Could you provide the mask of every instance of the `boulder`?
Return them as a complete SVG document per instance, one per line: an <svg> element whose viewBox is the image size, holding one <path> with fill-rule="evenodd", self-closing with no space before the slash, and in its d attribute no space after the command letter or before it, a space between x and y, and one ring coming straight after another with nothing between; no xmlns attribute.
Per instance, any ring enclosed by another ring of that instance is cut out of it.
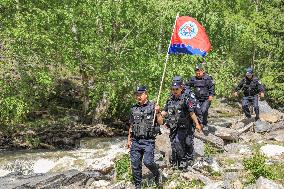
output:
<svg viewBox="0 0 284 189"><path fill-rule="evenodd" d="M260 118L263 122L264 121L271 123L275 123L279 120L279 116L275 114L263 113L261 115L260 113Z"/></svg>
<svg viewBox="0 0 284 189"><path fill-rule="evenodd" d="M202 134L197 132L196 133L195 131L194 136L197 138L205 142L207 142L217 148L222 149L224 148L224 143L223 139L220 139L222 138L216 136L211 133L210 133L207 135Z"/></svg>
<svg viewBox="0 0 284 189"><path fill-rule="evenodd" d="M252 132L250 131L243 133L240 135L240 138L245 142L251 142L249 141L256 142L261 141L263 138L261 134Z"/></svg>
<svg viewBox="0 0 284 189"><path fill-rule="evenodd" d="M284 121L279 121L279 122L272 124L271 125L271 131L276 131L277 130L284 129Z"/></svg>
<svg viewBox="0 0 284 189"><path fill-rule="evenodd" d="M256 188L259 189L284 189L284 187L283 186L272 181L261 176L261 177L258 178L256 182Z"/></svg>
<svg viewBox="0 0 284 189"><path fill-rule="evenodd" d="M235 154L248 155L252 153L251 150L251 149L248 145L236 143L231 143L226 145L225 144L224 149L226 154Z"/></svg>
<svg viewBox="0 0 284 189"><path fill-rule="evenodd" d="M254 128L255 132L260 133L267 132L269 131L271 127L270 126L267 122L259 120L258 119L255 123L255 124Z"/></svg>
<svg viewBox="0 0 284 189"><path fill-rule="evenodd" d="M66 172L60 173L35 174L33 175L26 176L20 175L16 173L12 173L3 177L0 178L0 182L1 184L0 188L2 189L17 188L59 188L63 186L67 186L76 184L77 185L81 185L88 182L89 179L100 180L109 180L111 179L107 176L101 174L101 173L94 171L86 171L82 172L75 170L71 170Z"/></svg>
<svg viewBox="0 0 284 189"><path fill-rule="evenodd" d="M263 153L267 156L270 157L279 156L283 154L284 154L284 148L283 146L275 145L268 144L266 145L261 147L260 150Z"/></svg>
<svg viewBox="0 0 284 189"><path fill-rule="evenodd" d="M273 140L281 142L284 142L284 129L280 129L282 130L278 130L270 132L265 135L265 138L269 140Z"/></svg>
<svg viewBox="0 0 284 189"><path fill-rule="evenodd" d="M220 165L216 159L214 158L208 157L210 158L203 158L199 160L196 160L196 161L192 167L194 169L198 171L205 172L203 171L208 172L219 172L217 173L223 172L223 171Z"/></svg>
<svg viewBox="0 0 284 189"><path fill-rule="evenodd" d="M219 137L224 140L234 140L234 141L238 140L238 132L236 130L228 128L216 126L214 128L216 129L214 133L213 134L218 137Z"/></svg>
<svg viewBox="0 0 284 189"><path fill-rule="evenodd" d="M205 145L203 141L197 138L194 138L194 149L196 156L204 156L205 152Z"/></svg>
<svg viewBox="0 0 284 189"><path fill-rule="evenodd" d="M246 125L244 124L245 125L237 130L239 134L239 135L251 129L254 125L254 123L252 122ZM243 123L242 121L241 123Z"/></svg>

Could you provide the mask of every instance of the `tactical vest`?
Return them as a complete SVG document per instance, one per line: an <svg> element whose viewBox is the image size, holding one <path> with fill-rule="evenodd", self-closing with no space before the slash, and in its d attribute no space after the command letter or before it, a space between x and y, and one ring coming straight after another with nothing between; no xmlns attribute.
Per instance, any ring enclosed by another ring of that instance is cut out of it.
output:
<svg viewBox="0 0 284 189"><path fill-rule="evenodd" d="M259 90L258 87L258 80L254 78L250 81L246 79L245 80L243 87L244 95L245 96L253 96L257 95Z"/></svg>
<svg viewBox="0 0 284 189"><path fill-rule="evenodd" d="M155 104L151 103L148 105L143 107L139 106L135 107L132 108L133 122L132 129L132 133L134 137L143 138L153 138L160 132L158 124L155 123L153 126L154 110L154 105Z"/></svg>
<svg viewBox="0 0 284 189"><path fill-rule="evenodd" d="M171 130L181 129L190 128L191 123L191 119L189 117L189 112L185 110L183 104L185 99L181 98L183 99L179 100L176 101L172 99L169 101L168 102L168 115L167 120L166 122L169 126Z"/></svg>
<svg viewBox="0 0 284 189"><path fill-rule="evenodd" d="M195 79L194 82L194 92L197 98L202 99L207 99L209 95L208 84L209 79L208 81L208 79L203 77L202 79Z"/></svg>

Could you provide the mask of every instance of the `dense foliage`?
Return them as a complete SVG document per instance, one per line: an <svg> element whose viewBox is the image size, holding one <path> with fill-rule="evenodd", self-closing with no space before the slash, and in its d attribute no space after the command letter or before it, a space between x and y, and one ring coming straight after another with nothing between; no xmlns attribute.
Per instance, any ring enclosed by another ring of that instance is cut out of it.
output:
<svg viewBox="0 0 284 189"><path fill-rule="evenodd" d="M23 0L1 0L0 5L0 84L0 125L14 125L29 120L29 115L34 112L51 109L58 113L59 103L53 99L61 98L63 91L67 90L69 97L73 95L73 100L67 102L67 109L78 108L83 121L89 117L94 117L95 109L103 97L108 101L107 113L106 117L114 119L122 119L126 115L133 100L132 95L134 88L139 84L145 84L150 88L151 99L156 98L158 91L164 63L173 23L177 13L194 17L205 27L212 44L212 50L206 58L207 65L206 69L215 79L217 96L229 97L233 88L243 75L245 68L252 65L255 69L256 73L267 89L267 97L273 104L284 105L284 65L283 61L284 37L284 6L281 0L222 0L211 1L207 0L175 1L166 0L162 1L147 0L109 0L105 1L75 0L68 1L48 0L33 1ZM196 57L186 55L170 56L165 83L162 93L161 106L164 102L169 92L168 88L171 77L178 74L188 79L193 73L193 66L198 61ZM70 83L68 90L59 87L65 82Z"/></svg>

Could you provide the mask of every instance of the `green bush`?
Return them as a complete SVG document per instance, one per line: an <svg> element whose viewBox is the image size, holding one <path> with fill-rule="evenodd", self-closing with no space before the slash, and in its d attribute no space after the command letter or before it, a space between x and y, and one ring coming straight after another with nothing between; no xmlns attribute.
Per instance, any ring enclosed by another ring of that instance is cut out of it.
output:
<svg viewBox="0 0 284 189"><path fill-rule="evenodd" d="M131 168L130 158L129 154L124 154L115 161L115 165L116 179L119 180L123 180L130 181L132 179Z"/></svg>
<svg viewBox="0 0 284 189"><path fill-rule="evenodd" d="M273 173L271 168L265 164L266 158L266 156L265 156L257 150L253 155L251 158L248 158L244 159L243 163L245 168L245 170L249 171L249 173L251 176L251 178L249 178L249 183L253 183L254 182L261 176L265 177L266 178L273 179L274 177Z"/></svg>

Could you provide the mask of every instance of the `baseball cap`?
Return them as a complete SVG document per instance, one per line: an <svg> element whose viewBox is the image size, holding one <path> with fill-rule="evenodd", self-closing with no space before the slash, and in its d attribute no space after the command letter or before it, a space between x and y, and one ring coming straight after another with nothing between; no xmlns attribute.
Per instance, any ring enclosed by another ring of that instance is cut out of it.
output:
<svg viewBox="0 0 284 189"><path fill-rule="evenodd" d="M146 86L138 86L135 91L135 94L140 94L146 92L147 90Z"/></svg>

